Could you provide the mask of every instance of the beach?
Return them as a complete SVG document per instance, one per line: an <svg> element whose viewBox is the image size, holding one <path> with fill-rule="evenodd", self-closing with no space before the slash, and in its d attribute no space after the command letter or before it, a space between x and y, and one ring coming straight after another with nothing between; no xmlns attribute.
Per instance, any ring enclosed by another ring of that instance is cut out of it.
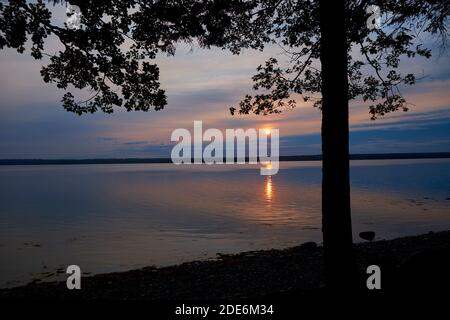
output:
<svg viewBox="0 0 450 320"><path fill-rule="evenodd" d="M233 255L219 255L217 259L208 261L195 261L162 268L148 267L126 272L112 273L83 277L81 282L82 290L68 290L65 282L51 282L33 283L16 288L0 290L0 299L65 300L216 300L224 299L229 300L265 299L282 295L303 295L314 294L319 290L324 290L323 248L312 241L295 247L279 250L252 251ZM354 249L361 277L367 277L366 271L367 266L375 264L380 267L382 274L382 292L412 291L430 288L444 288L449 283L450 231L446 231L390 240L385 240L355 244ZM422 294L430 291L424 290Z"/></svg>

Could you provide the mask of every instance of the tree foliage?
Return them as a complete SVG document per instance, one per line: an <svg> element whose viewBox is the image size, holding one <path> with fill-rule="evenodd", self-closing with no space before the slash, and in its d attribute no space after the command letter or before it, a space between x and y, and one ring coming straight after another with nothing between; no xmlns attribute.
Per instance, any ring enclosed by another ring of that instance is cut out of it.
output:
<svg viewBox="0 0 450 320"><path fill-rule="evenodd" d="M158 53L174 55L177 42L197 43L204 48L216 46L237 54L248 48L262 50L266 44L277 44L288 57L288 64L283 64L272 57L258 68L253 78L256 94L246 96L239 104L238 109L231 107L230 112L265 114L277 113L297 105L300 97L305 101L312 100L317 107L321 107L321 73L319 61L320 36L317 0L309 0L95 0L85 1L73 0L70 4L80 6L82 28L75 30L53 23L51 6L64 4L64 1L36 1L12 0L0 4L0 49L10 47L23 54L29 45L31 57L38 59L49 56L49 63L40 70L44 82L55 83L57 87L66 90L62 100L65 109L79 114L101 111L111 114L115 107L123 107L127 110L161 110L167 103L167 97L159 82L159 69L154 60ZM415 84L415 74L403 74L398 70L400 59L418 56L431 57L431 50L420 46L419 33L439 34L445 39L450 4L448 0L354 0L347 2L347 18L349 99L360 98L367 102L372 118L400 109L407 110L408 105L400 90L401 86ZM368 15L365 10L368 4L379 5L385 21L381 29L369 30L366 25ZM51 35L60 39L63 49L53 54L44 51L44 41ZM90 90L92 94L88 100L78 102L72 93L66 91L71 87Z"/></svg>

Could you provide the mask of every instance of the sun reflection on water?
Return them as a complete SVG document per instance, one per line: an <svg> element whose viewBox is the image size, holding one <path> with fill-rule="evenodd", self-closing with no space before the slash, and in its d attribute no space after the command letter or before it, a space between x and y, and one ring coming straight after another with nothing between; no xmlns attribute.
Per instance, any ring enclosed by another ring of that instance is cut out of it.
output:
<svg viewBox="0 0 450 320"><path fill-rule="evenodd" d="M265 197L268 203L269 201L269 204L272 200L273 194L273 187L272 178L271 176L267 176L265 184Z"/></svg>

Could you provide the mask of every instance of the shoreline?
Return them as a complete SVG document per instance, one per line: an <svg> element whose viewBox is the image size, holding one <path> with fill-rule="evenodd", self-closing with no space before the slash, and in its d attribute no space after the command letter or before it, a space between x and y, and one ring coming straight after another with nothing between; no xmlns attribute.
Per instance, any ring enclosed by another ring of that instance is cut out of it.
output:
<svg viewBox="0 0 450 320"><path fill-rule="evenodd" d="M323 248L312 241L298 246L281 250L277 249L245 252L236 254L218 255L218 260L195 261L164 267L146 267L141 269L82 277L82 290L67 290L65 282L49 282L31 283L27 285L8 289L0 289L0 300L10 299L53 300L180 300L256 299L293 292L305 294L312 291L323 289L325 285L323 265ZM375 264L381 267L383 288L388 291L401 288L406 290L439 286L443 286L449 283L450 231L441 231L421 235L354 244L356 258L361 277L365 277L367 266Z"/></svg>
<svg viewBox="0 0 450 320"><path fill-rule="evenodd" d="M0 166L29 165L75 165L98 164L145 164L152 163L156 164L173 163L171 158L98 158L96 159L0 159ZM392 153L370 154L350 154L350 160L403 160L426 159L450 159L450 152L435 152L433 153ZM322 161L322 155L297 155L295 156L280 156L278 160L282 162L297 161ZM248 163L250 159L246 158L245 162ZM224 163L227 161L224 157ZM235 158L233 162L237 162Z"/></svg>

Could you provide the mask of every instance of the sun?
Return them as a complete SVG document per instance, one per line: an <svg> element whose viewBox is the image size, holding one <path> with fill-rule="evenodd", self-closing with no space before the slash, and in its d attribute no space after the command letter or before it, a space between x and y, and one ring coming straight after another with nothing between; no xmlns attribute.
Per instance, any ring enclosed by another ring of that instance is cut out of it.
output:
<svg viewBox="0 0 450 320"><path fill-rule="evenodd" d="M266 128L265 130L264 128L264 131L266 135L270 135L271 131L271 129L270 128Z"/></svg>

